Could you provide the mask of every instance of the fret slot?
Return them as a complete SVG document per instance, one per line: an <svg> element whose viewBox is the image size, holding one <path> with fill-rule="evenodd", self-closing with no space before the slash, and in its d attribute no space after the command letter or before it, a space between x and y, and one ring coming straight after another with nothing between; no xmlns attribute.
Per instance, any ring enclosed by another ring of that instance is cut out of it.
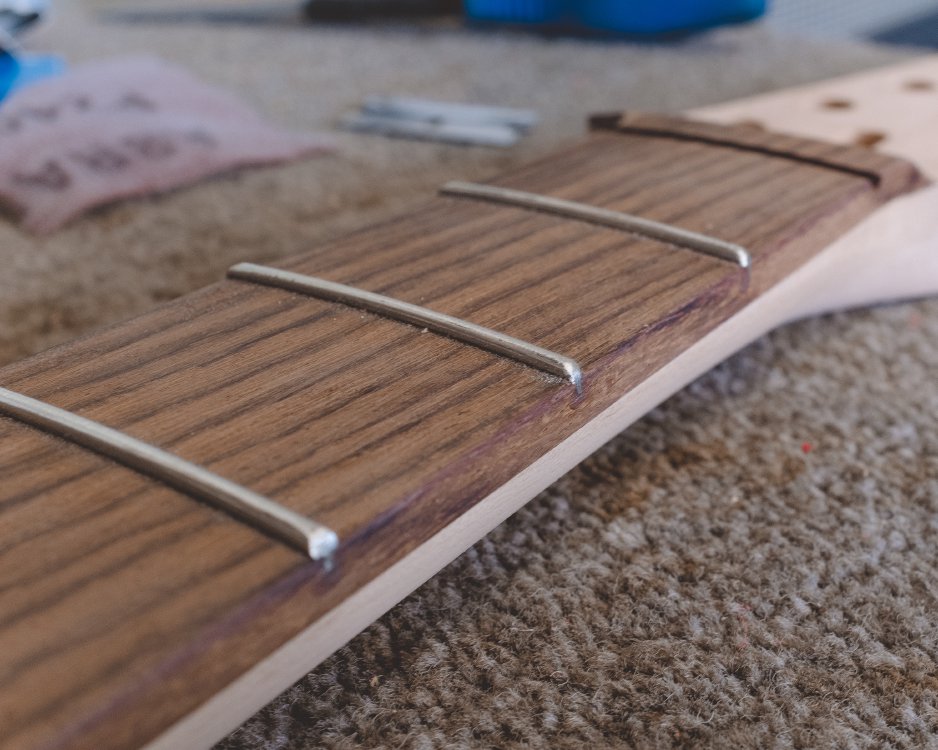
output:
<svg viewBox="0 0 938 750"><path fill-rule="evenodd" d="M752 114L759 112L758 106L754 110L746 109L744 121L731 126L711 122L634 112L598 115L590 119L593 130L612 132L625 137L661 139L687 142L724 149L728 152L744 152L814 168L828 170L868 181L885 199L903 194L923 180L920 174L860 144L850 147L835 145L758 127L752 127ZM829 109L842 111L850 108L851 101L838 97L827 100Z"/></svg>
<svg viewBox="0 0 938 750"><path fill-rule="evenodd" d="M249 263L239 263L227 271L230 278L280 288L357 308L432 331L511 359L567 380L573 385L578 395L582 392L582 375L580 366L575 360L547 349L462 319L389 297L350 286L280 269Z"/></svg>
<svg viewBox="0 0 938 750"><path fill-rule="evenodd" d="M669 243L735 263L745 270L750 267L750 254L742 246L695 232L630 214L597 207L573 201L498 186L458 181L450 181L439 190L444 195L479 199L522 208L541 211L630 232Z"/></svg>
<svg viewBox="0 0 938 750"><path fill-rule="evenodd" d="M186 460L112 428L41 401L4 388L0 388L0 413L28 425L58 436L116 461L190 495L195 496L301 551L315 561L328 557L338 547L338 538L334 531L269 499Z"/></svg>

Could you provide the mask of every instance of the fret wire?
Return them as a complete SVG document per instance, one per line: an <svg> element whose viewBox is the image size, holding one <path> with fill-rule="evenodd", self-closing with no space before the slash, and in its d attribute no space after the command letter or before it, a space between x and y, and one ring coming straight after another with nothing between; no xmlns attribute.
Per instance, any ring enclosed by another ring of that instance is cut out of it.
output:
<svg viewBox="0 0 938 750"><path fill-rule="evenodd" d="M334 531L286 507L197 465L117 430L47 403L4 388L0 388L0 413L43 431L51 433L103 455L186 493L195 496L247 522L252 526L287 543L315 560L326 558L337 548L338 538Z"/></svg>
<svg viewBox="0 0 938 750"><path fill-rule="evenodd" d="M627 231L670 243L735 263L744 269L748 269L751 261L748 251L742 246L682 228L633 215L569 200L498 186L458 181L449 181L439 190L444 195L473 198L546 212Z"/></svg>
<svg viewBox="0 0 938 750"><path fill-rule="evenodd" d="M281 288L358 308L433 331L514 360L567 380L574 386L578 395L582 392L582 373L579 364L573 359L506 334L440 312L354 287L298 273L251 263L239 263L228 270L230 278Z"/></svg>

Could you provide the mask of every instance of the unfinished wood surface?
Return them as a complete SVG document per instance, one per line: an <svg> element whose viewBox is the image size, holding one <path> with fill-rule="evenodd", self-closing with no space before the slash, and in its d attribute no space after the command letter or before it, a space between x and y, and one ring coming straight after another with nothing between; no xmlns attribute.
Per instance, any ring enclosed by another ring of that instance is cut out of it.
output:
<svg viewBox="0 0 938 750"><path fill-rule="evenodd" d="M834 143L851 144L912 160L928 175L938 175L938 147L934 141L938 129L938 55L929 55L898 64L794 88L699 109L689 113L695 118L723 124L745 123L754 128L762 127Z"/></svg>
<svg viewBox="0 0 938 750"><path fill-rule="evenodd" d="M929 55L896 65L693 111L693 117L724 124L745 124L836 143L862 145L877 152L912 160L932 181L938 178L938 56ZM866 253L858 246L851 261L830 260L802 283L802 297L793 305L787 319L893 300L938 294L938 248L935 230L930 220L936 211L938 189L933 187L907 198L883 213L856 242L876 243L876 248Z"/></svg>
<svg viewBox="0 0 938 750"><path fill-rule="evenodd" d="M497 182L642 215L746 245L754 257L751 277L722 261L626 234L552 216L441 197L415 215L368 230L287 263L283 267L357 285L465 318L573 357L585 366L585 390L578 398L570 385L456 342L337 305L236 282L225 282L124 325L4 369L3 384L141 437L317 518L340 533L341 548L331 566L314 563L219 513L97 456L4 419L0 436L0 525L0 675L0 719L8 746L128 747L151 739L303 630L332 617L331 648L366 624L360 616L337 621L331 613L387 570L534 465L553 479L570 465L550 452L608 410L894 195L918 185L912 167L868 153L786 142L785 149L831 159L861 159L878 177L751 149L731 148L686 137L686 125L672 123L673 134L598 133L581 145ZM397 593L411 590L422 574L413 572ZM777 150L779 141L765 134L765 145Z"/></svg>
<svg viewBox="0 0 938 750"><path fill-rule="evenodd" d="M933 186L892 202L842 236L828 248L634 388L591 421L333 609L149 744L147 750L175 750L180 747L209 747L348 641L351 635L364 628L558 478L657 405L738 350L780 324L842 297L831 293L856 264L882 269L882 247L893 248L912 265L884 269L874 299L900 297L903 289L922 267L921 262L938 256L938 193ZM938 269L933 261L926 269L933 294L938 294Z"/></svg>
<svg viewBox="0 0 938 750"><path fill-rule="evenodd" d="M830 245L825 250L623 396L594 419L455 520L186 717L165 731L152 745L152 749L207 746L233 728L415 588L570 468L663 400L749 342L787 320L818 312L892 299L938 293L938 188L930 187L889 203ZM849 144L875 127L890 134L884 150L916 160L933 179L938 173L938 150L924 141L918 123L924 130L938 125L938 97L921 97L895 105L909 92L938 91L925 81L938 81L938 58L931 57L881 70L694 112L693 116L724 123L740 122ZM849 88L858 104L849 121L803 115L805 111ZM915 105L911 122L906 107Z"/></svg>

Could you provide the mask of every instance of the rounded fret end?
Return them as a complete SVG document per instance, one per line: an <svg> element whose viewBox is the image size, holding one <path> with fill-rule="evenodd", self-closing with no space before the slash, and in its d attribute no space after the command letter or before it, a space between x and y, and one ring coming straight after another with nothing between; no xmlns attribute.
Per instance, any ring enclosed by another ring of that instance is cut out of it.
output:
<svg viewBox="0 0 938 750"><path fill-rule="evenodd" d="M577 396L581 396L583 391L582 376L582 370L577 362L568 358L564 358L562 365L566 376L570 383L574 386Z"/></svg>

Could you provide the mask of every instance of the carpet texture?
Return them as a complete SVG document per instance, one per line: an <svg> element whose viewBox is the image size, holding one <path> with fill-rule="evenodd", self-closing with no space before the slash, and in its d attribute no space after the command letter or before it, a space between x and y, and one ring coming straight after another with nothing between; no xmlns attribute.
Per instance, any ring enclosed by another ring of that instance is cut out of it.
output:
<svg viewBox="0 0 938 750"><path fill-rule="evenodd" d="M938 381L938 302L923 302L807 321L769 335L694 384L584 462L230 736L217 749L385 747L938 747ZM274 121L292 129L325 129L369 92L415 94L537 108L545 122L515 150L498 152L343 135L341 156L225 177L177 193L107 208L44 241L0 223L7 269L0 279L0 357L7 360L129 315L220 277L231 262L277 258L419 203L445 178L480 178L547 152L581 134L586 112L628 107L672 111L886 62L899 54L871 47L811 43L778 37L758 28L724 31L664 47L481 34L450 28L293 28L148 24L129 26L92 22L86 13L91 6L65 6L56 23L34 36L31 45L68 53L74 61L133 51L162 54L206 79L234 90Z"/></svg>

